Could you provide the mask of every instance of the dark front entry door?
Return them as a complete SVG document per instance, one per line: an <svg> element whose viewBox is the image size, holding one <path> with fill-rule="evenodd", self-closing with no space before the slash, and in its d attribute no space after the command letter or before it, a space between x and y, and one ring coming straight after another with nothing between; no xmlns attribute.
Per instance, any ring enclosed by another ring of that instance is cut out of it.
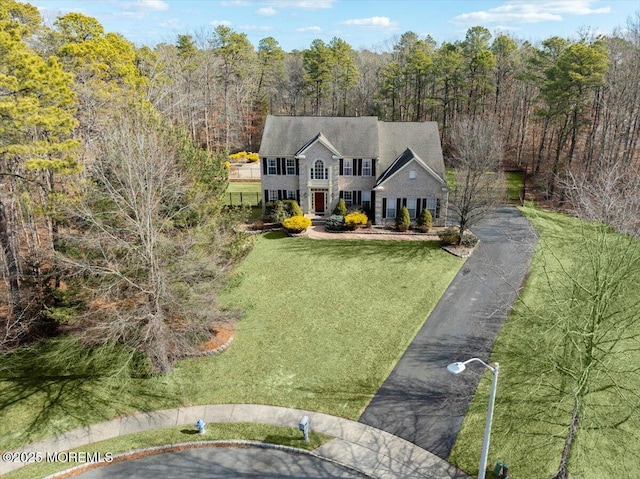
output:
<svg viewBox="0 0 640 479"><path fill-rule="evenodd" d="M314 192L315 213L321 213L323 214L325 210L325 193L323 192Z"/></svg>

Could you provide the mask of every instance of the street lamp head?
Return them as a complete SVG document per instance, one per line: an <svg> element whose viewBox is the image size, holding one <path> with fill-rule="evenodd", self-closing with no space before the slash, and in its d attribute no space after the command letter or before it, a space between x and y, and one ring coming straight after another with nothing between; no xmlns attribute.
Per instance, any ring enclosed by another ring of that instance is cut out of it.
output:
<svg viewBox="0 0 640 479"><path fill-rule="evenodd" d="M452 363L447 366L447 370L451 373L456 374L458 374L462 372L466 369L466 367L465 363L461 362L454 362L456 363Z"/></svg>

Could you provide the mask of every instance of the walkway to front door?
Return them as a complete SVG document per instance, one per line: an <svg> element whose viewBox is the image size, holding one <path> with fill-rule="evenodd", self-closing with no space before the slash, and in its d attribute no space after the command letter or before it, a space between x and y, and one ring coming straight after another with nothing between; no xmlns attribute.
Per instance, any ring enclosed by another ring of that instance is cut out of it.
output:
<svg viewBox="0 0 640 479"><path fill-rule="evenodd" d="M325 210L325 193L321 191L318 191L314 192L314 210L316 214L324 214Z"/></svg>

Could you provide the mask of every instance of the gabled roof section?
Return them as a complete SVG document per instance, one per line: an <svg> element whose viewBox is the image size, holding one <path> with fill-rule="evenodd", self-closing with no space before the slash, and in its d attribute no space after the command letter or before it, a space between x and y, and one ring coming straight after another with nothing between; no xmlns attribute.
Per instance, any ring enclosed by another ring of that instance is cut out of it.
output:
<svg viewBox="0 0 640 479"><path fill-rule="evenodd" d="M341 155L340 153L323 134L324 133L320 132L295 153L295 157L296 156L302 155L305 151L318 142L325 146L326 148L330 150L333 155L340 157Z"/></svg>
<svg viewBox="0 0 640 479"><path fill-rule="evenodd" d="M316 139L320 132L326 140L325 146L330 145L340 156L358 158L379 158L378 123L377 117L333 117L311 116L281 116L269 115L266 120L259 153L260 157L293 157Z"/></svg>
<svg viewBox="0 0 640 479"><path fill-rule="evenodd" d="M444 180L419 157L415 154L411 148L407 147L404 151L380 176L376 182L375 187L379 186L401 170L412 161L414 161L423 168L437 180L444 184Z"/></svg>

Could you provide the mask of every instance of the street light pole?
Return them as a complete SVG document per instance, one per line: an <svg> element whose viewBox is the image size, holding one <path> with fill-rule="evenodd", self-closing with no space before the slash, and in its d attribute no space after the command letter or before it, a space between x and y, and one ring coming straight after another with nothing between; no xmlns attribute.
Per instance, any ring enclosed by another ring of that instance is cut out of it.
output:
<svg viewBox="0 0 640 479"><path fill-rule="evenodd" d="M479 362L484 365L487 369L491 370L493 374L493 378L489 401L488 411L485 426L482 450L480 459L478 479L485 479L488 454L490 439L492 421L495 401L495 396L497 388L497 384L499 373L499 364L495 362L492 366L477 358L472 358L464 362L459 362L453 363L447 366L448 371L454 374L458 374L466 369L466 364L475 361Z"/></svg>

